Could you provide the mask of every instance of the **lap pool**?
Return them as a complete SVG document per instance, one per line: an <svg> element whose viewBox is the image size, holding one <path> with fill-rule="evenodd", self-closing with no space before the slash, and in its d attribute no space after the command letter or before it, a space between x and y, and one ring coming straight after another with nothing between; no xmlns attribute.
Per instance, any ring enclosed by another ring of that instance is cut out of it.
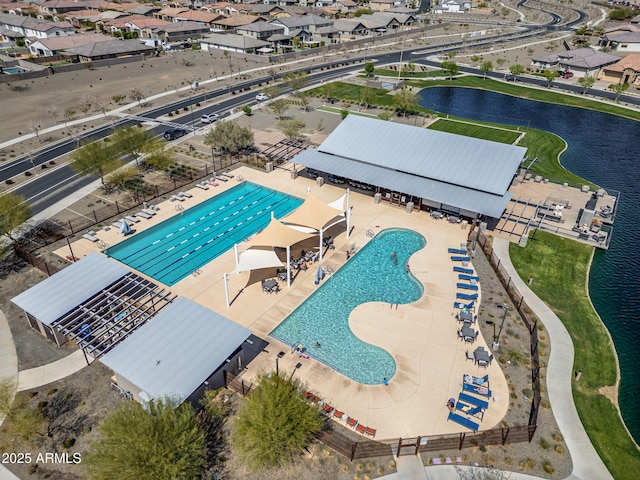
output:
<svg viewBox="0 0 640 480"><path fill-rule="evenodd" d="M350 312L359 305L368 302L383 302L391 304L406 304L417 300L425 293L422 284L411 274L406 272L405 266L410 256L427 245L425 238L416 232L404 229L386 229L375 237L331 277L327 280L301 305L269 334L275 338L293 347L302 344L308 354L357 382L370 385L381 384L384 378L391 379L396 372L396 365L392 356L382 348L363 342L354 335L348 325Z"/></svg>
<svg viewBox="0 0 640 480"><path fill-rule="evenodd" d="M168 286L172 285L189 275L252 235L263 229L269 224L272 211L277 219L287 214L303 203L301 199L248 182L243 183L189 209L104 251L104 253Z"/></svg>

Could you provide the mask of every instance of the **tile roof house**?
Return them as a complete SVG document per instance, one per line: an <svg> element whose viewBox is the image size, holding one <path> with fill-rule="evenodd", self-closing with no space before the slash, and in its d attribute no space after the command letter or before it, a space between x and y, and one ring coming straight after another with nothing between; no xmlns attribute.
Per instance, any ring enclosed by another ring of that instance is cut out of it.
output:
<svg viewBox="0 0 640 480"><path fill-rule="evenodd" d="M39 5L40 11L54 14L60 14L80 10L87 8L86 2L77 2L66 0L48 0Z"/></svg>
<svg viewBox="0 0 640 480"><path fill-rule="evenodd" d="M72 24L76 28L82 28L89 23L93 23L94 24L109 19L114 19L129 15L127 13L110 10L102 12L95 10L79 10L64 14L64 19Z"/></svg>
<svg viewBox="0 0 640 480"><path fill-rule="evenodd" d="M228 17L217 20L214 22L213 27L217 30L231 30L237 27L248 25L253 23L267 21L264 17L259 16L245 15L233 15Z"/></svg>
<svg viewBox="0 0 640 480"><path fill-rule="evenodd" d="M267 41L268 38L276 34L280 34L284 32L284 26L280 25L276 25L266 22L257 22L252 24L241 26L236 28L236 32L241 35L243 35L260 40Z"/></svg>
<svg viewBox="0 0 640 480"><path fill-rule="evenodd" d="M271 45L269 42L256 39L247 36L221 33L211 33L204 36L200 42L202 50L206 51L215 49L239 52L244 53L256 53L261 49L266 49L271 50Z"/></svg>
<svg viewBox="0 0 640 480"><path fill-rule="evenodd" d="M634 85L640 86L640 54L633 53L626 56L614 64L603 68L600 78L602 80L615 83Z"/></svg>
<svg viewBox="0 0 640 480"><path fill-rule="evenodd" d="M369 8L372 10L381 12L389 8L396 6L400 6L403 2L396 0L371 0L369 3Z"/></svg>
<svg viewBox="0 0 640 480"><path fill-rule="evenodd" d="M435 14L450 13L464 13L472 8L472 2L469 0L440 0L440 2L435 6L433 10Z"/></svg>
<svg viewBox="0 0 640 480"><path fill-rule="evenodd" d="M620 57L589 48L581 48L579 49L571 50L539 58L532 58L532 65L537 68L556 70L569 70L578 76L597 76L601 68L612 65L618 61Z"/></svg>
<svg viewBox="0 0 640 480"><path fill-rule="evenodd" d="M116 32L126 32L137 33L139 37L147 38L151 38L151 29L168 25L172 23L164 20L138 15L129 16L103 22L106 28L113 33Z"/></svg>
<svg viewBox="0 0 640 480"><path fill-rule="evenodd" d="M191 11L189 8L179 7L181 8L167 7L153 14L153 17L164 20L171 21L179 14L184 13Z"/></svg>
<svg viewBox="0 0 640 480"><path fill-rule="evenodd" d="M173 19L174 22L185 21L189 21L201 23L210 26L217 20L224 18L224 15L203 10L188 10L188 11L180 13L174 16Z"/></svg>
<svg viewBox="0 0 640 480"><path fill-rule="evenodd" d="M108 41L113 41L113 37L99 33L91 34L80 34L61 37L41 39L36 40L29 43L28 47L30 54L38 57L42 57L55 55L66 49L82 46L89 44L98 43Z"/></svg>
<svg viewBox="0 0 640 480"><path fill-rule="evenodd" d="M620 31L602 34L599 43L600 46L608 48L615 51L628 53L633 52L640 52L640 31L638 31L637 26L633 25L628 31Z"/></svg>
<svg viewBox="0 0 640 480"><path fill-rule="evenodd" d="M134 39L128 40L112 40L106 42L101 42L93 43L64 50L63 55L76 57L81 62L89 62L104 59L115 58L143 54L154 55L156 48L146 45L138 40Z"/></svg>
<svg viewBox="0 0 640 480"><path fill-rule="evenodd" d="M188 40L194 40L199 39L211 31L209 25L187 21L182 21L152 29L154 34L166 43Z"/></svg>
<svg viewBox="0 0 640 480"><path fill-rule="evenodd" d="M60 22L54 22L32 18L33 17L0 13L0 28L2 28L20 33L24 37L46 38L63 36L75 34L75 30L72 24L66 21Z"/></svg>

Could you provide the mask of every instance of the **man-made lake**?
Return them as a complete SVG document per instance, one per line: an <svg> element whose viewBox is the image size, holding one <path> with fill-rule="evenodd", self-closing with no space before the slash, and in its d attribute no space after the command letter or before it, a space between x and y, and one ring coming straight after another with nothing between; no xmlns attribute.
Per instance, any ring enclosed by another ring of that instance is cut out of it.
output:
<svg viewBox="0 0 640 480"><path fill-rule="evenodd" d="M569 149L561 155L561 163L570 171L603 187L619 191L620 196L613 237L608 251L596 251L590 274L589 289L593 304L612 335L620 363L621 377L619 401L624 420L636 442L640 442L640 411L636 408L640 394L640 277L640 232L634 216L635 207L640 205L640 182L639 155L640 122L588 110L533 101L485 91L465 88L438 87L422 90L420 103L423 107L456 116L492 122L530 127L553 132L566 140Z"/></svg>

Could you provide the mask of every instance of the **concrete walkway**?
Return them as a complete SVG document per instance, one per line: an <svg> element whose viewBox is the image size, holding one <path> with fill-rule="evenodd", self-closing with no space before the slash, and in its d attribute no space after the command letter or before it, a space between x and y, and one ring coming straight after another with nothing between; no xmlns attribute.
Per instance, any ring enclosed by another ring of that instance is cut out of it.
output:
<svg viewBox="0 0 640 480"><path fill-rule="evenodd" d="M27 390L51 383L66 377L84 368L87 364L82 350L77 350L71 354L57 361L44 365L26 370L19 371L18 376L18 391Z"/></svg>

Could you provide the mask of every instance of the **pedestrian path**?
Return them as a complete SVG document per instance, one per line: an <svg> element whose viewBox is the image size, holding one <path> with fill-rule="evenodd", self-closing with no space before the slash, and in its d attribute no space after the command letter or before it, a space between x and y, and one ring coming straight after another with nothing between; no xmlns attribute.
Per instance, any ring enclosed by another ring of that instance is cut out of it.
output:
<svg viewBox="0 0 640 480"><path fill-rule="evenodd" d="M84 368L87 364L82 350L78 350L61 359L48 364L33 368L19 371L18 376L18 391L27 390L51 383L66 377Z"/></svg>

